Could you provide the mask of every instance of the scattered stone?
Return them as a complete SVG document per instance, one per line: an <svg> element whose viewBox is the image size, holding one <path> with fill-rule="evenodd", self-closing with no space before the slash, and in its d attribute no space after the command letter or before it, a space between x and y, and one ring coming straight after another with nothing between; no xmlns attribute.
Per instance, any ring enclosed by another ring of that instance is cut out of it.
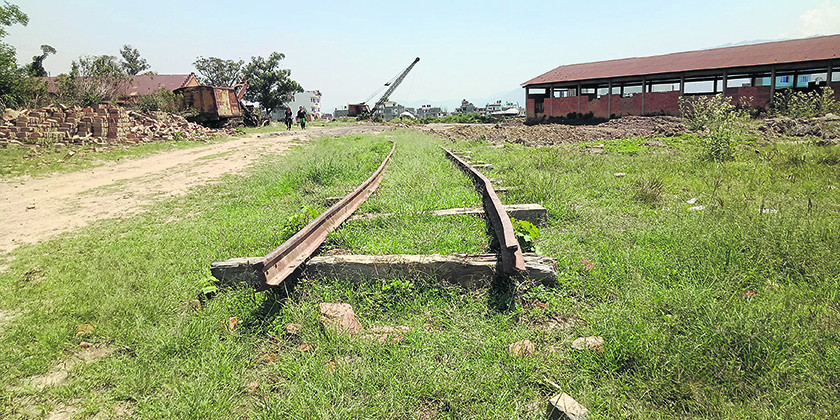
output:
<svg viewBox="0 0 840 420"><path fill-rule="evenodd" d="M778 213L778 210L774 209L762 208L756 210L763 214L774 214Z"/></svg>
<svg viewBox="0 0 840 420"><path fill-rule="evenodd" d="M294 323L290 323L286 325L285 330L287 334L292 335L296 335L301 331L302 327L300 324Z"/></svg>
<svg viewBox="0 0 840 420"><path fill-rule="evenodd" d="M362 328L354 313L352 305L344 303L319 303L320 321L324 327L340 334L354 334L360 332Z"/></svg>
<svg viewBox="0 0 840 420"><path fill-rule="evenodd" d="M696 198L692 198L686 201L687 204L695 204L697 202L698 198L694 197Z"/></svg>
<svg viewBox="0 0 840 420"><path fill-rule="evenodd" d="M535 345L529 340L523 340L511 344L508 348L511 355L515 357L524 357L532 355L535 353Z"/></svg>
<svg viewBox="0 0 840 420"><path fill-rule="evenodd" d="M706 207L701 205L699 206L690 207L688 210L691 211L700 211L705 210Z"/></svg>
<svg viewBox="0 0 840 420"><path fill-rule="evenodd" d="M547 412L546 414L549 420L588 420L590 416L589 410L583 406L566 393L562 393L557 395L549 400Z"/></svg>
<svg viewBox="0 0 840 420"><path fill-rule="evenodd" d="M614 173L614 176L617 177L624 177L628 174L621 172L617 173Z"/></svg>
<svg viewBox="0 0 840 420"><path fill-rule="evenodd" d="M590 336L588 337L581 337L576 339L571 343L571 347L577 350L584 350L589 349L598 352L603 352L605 342L603 338L599 336Z"/></svg>

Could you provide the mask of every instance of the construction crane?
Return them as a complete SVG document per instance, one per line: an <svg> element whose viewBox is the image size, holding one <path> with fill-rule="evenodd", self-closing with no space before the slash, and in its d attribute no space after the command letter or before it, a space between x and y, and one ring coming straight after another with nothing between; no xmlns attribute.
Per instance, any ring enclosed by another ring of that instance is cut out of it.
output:
<svg viewBox="0 0 840 420"><path fill-rule="evenodd" d="M382 96L376 103L372 110L366 104L367 100L364 102L356 104L348 104L348 117L354 117L364 113L369 113L372 117L382 107L389 97L400 84L415 65L419 62L420 58L418 56L406 69L393 79L384 85L387 88ZM375 96L378 91L368 98L368 100Z"/></svg>

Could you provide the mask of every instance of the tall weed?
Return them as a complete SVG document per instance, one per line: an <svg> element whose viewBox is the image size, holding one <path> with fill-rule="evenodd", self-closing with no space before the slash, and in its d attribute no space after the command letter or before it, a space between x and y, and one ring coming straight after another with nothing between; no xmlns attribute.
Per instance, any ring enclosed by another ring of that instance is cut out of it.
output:
<svg viewBox="0 0 840 420"><path fill-rule="evenodd" d="M693 98L681 98L679 104L681 113L689 128L696 131L704 131L708 133L704 140L704 147L707 158L716 161L724 161L733 159L736 146L746 131L746 124L749 114L732 103L729 97L720 94L713 96L704 96Z"/></svg>

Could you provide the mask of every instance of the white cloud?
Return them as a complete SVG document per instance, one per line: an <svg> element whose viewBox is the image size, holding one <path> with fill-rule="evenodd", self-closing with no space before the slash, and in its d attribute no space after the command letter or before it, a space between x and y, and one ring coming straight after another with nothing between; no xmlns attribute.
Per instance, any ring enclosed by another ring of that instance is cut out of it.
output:
<svg viewBox="0 0 840 420"><path fill-rule="evenodd" d="M817 35L828 35L840 33L840 2L835 2L827 0L817 7L806 11L800 17L801 29L802 35L808 36Z"/></svg>

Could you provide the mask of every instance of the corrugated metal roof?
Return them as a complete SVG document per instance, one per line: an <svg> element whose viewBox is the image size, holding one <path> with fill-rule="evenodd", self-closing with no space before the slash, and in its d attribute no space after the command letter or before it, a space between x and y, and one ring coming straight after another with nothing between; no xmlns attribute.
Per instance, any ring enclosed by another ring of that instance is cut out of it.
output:
<svg viewBox="0 0 840 420"><path fill-rule="evenodd" d="M523 86L538 84L613 78L716 69L733 68L834 59L840 58L840 35L818 37L694 51L644 57L639 57L560 66L521 85Z"/></svg>

